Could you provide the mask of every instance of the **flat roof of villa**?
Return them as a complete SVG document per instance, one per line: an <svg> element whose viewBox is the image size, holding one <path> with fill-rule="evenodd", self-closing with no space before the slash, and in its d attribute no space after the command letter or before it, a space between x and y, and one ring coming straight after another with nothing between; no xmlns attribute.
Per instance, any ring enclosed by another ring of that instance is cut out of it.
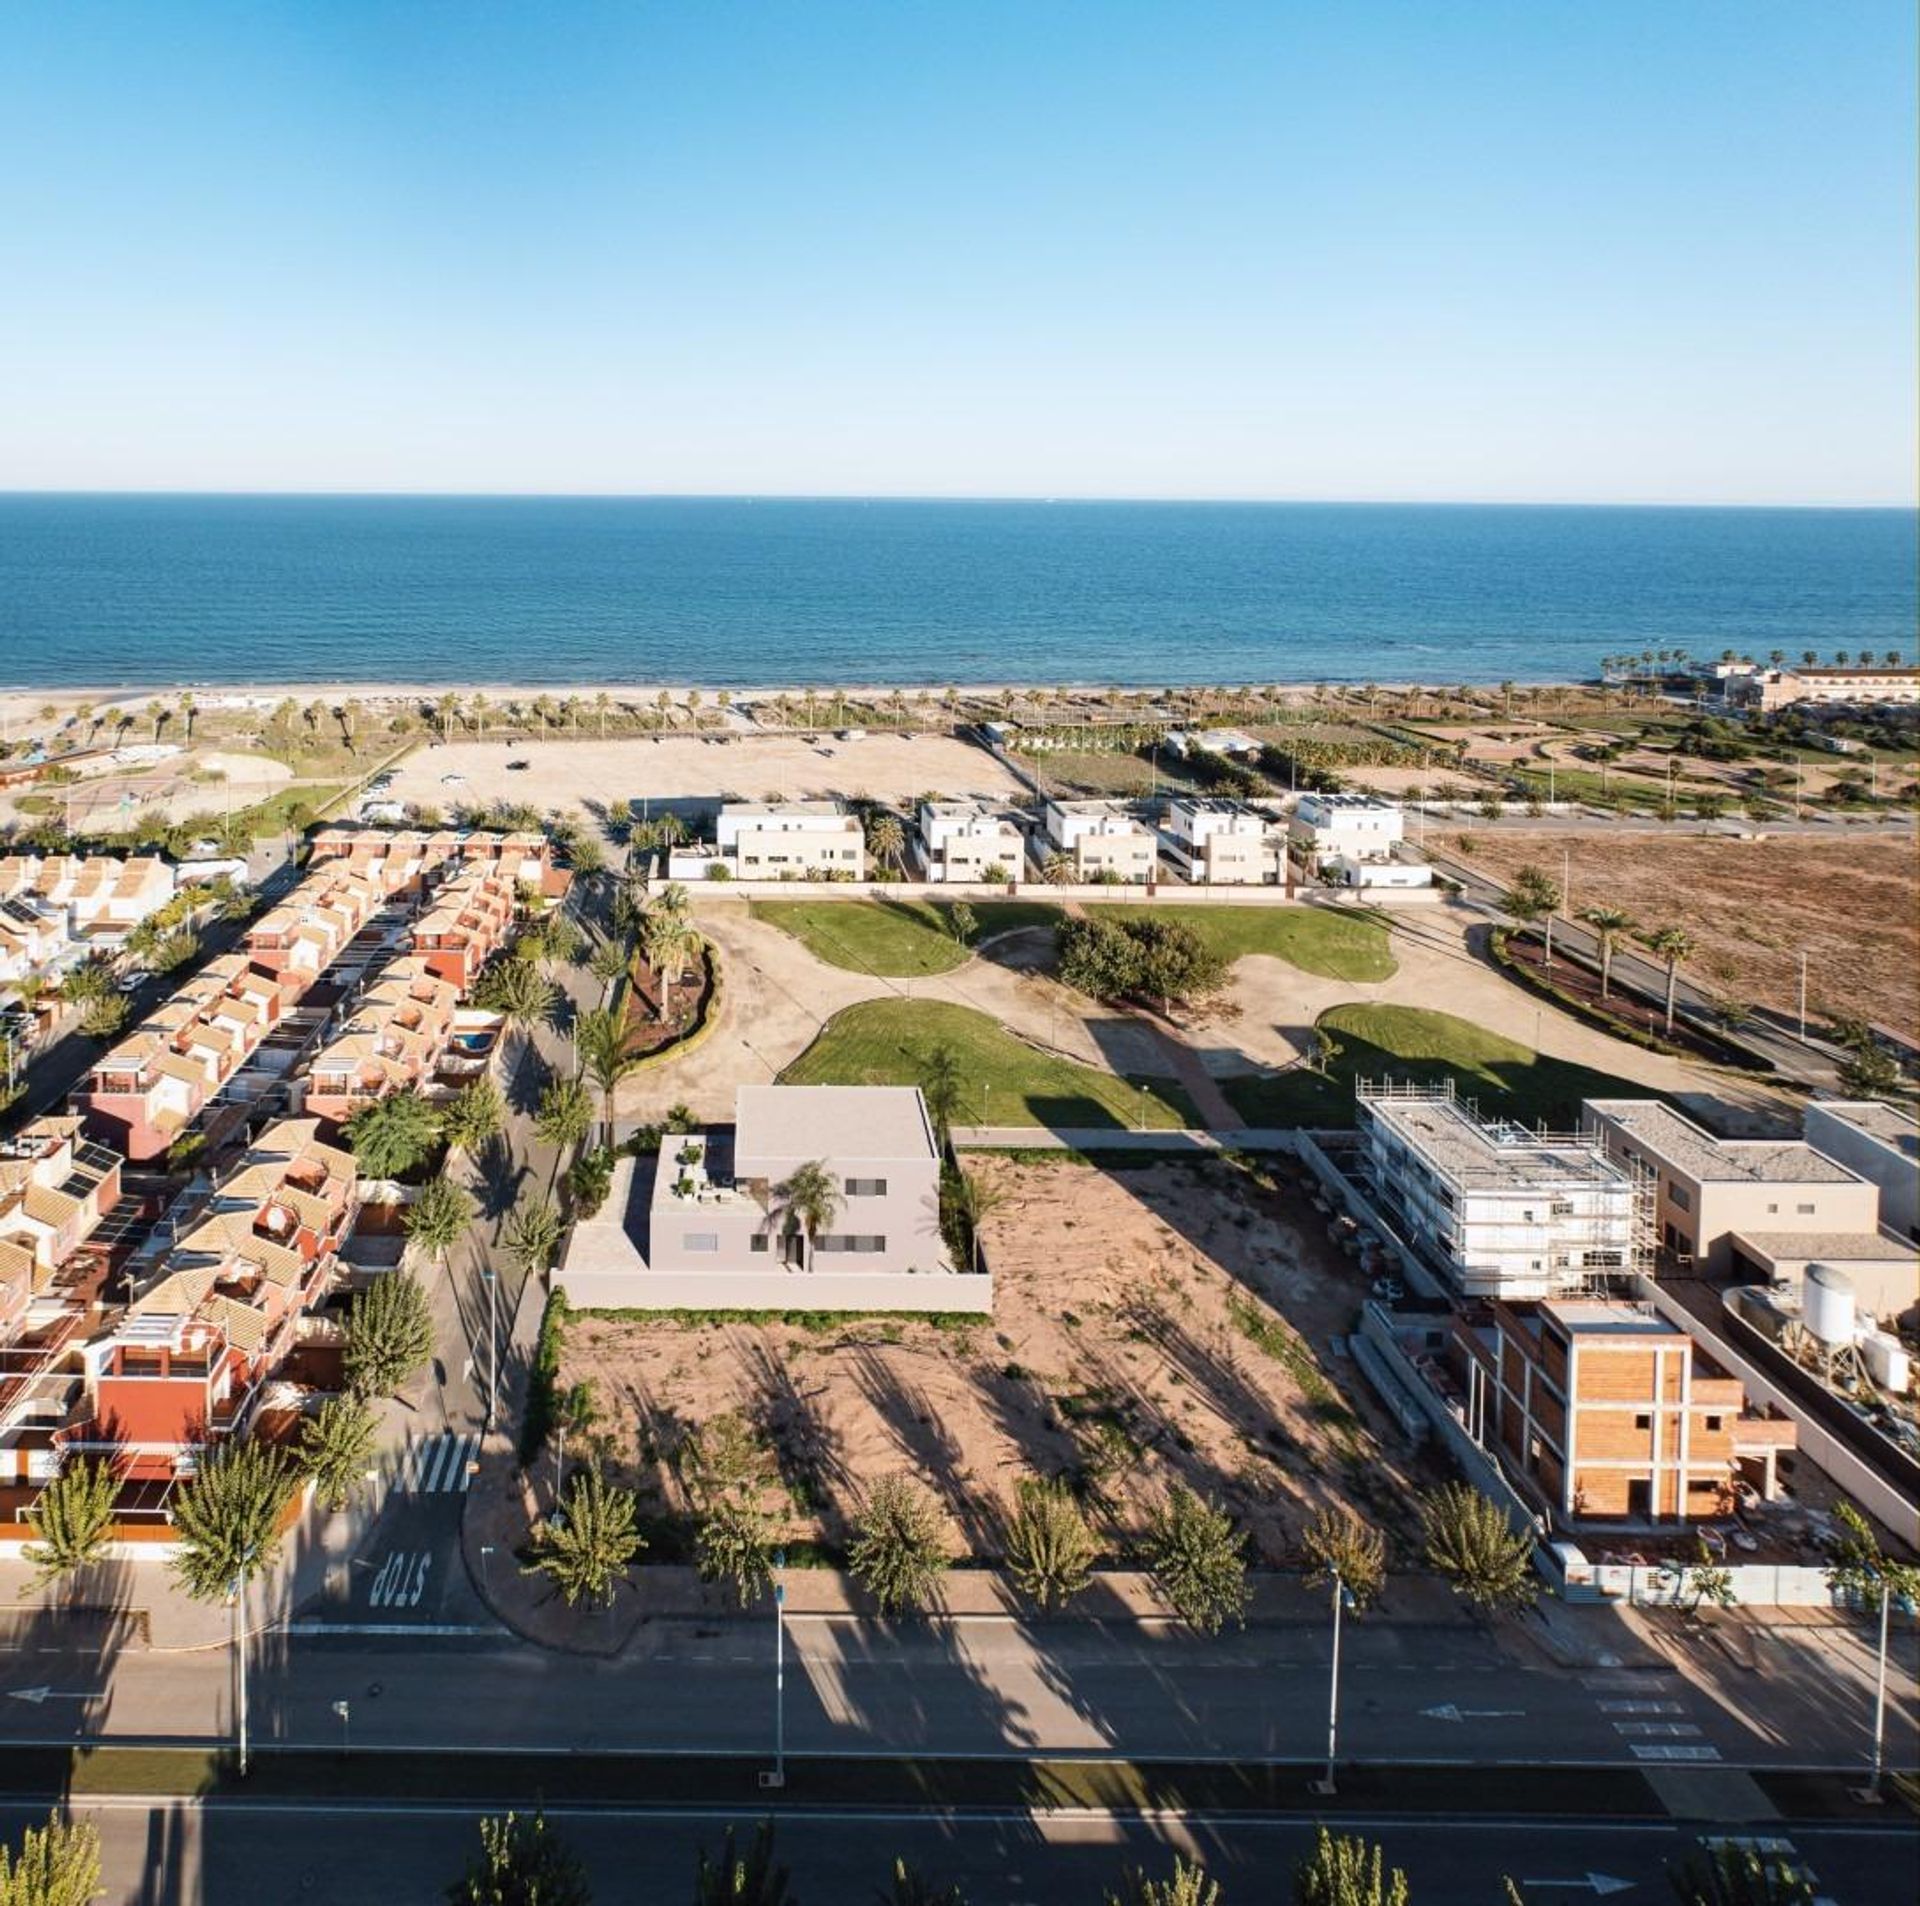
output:
<svg viewBox="0 0 1920 1906"><path fill-rule="evenodd" d="M1677 1326L1649 1306L1592 1299L1550 1300L1542 1305L1542 1311L1562 1324L1569 1332L1582 1335L1669 1336L1681 1334Z"/></svg>
<svg viewBox="0 0 1920 1906"><path fill-rule="evenodd" d="M1757 1255L1774 1262L1882 1263L1906 1261L1920 1263L1920 1247L1887 1232L1784 1232L1757 1230L1730 1233L1732 1244L1750 1247Z"/></svg>
<svg viewBox="0 0 1920 1906"><path fill-rule="evenodd" d="M776 817L822 817L858 823L837 800L793 800L768 802L760 801L723 802L721 809L723 815L731 818Z"/></svg>
<svg viewBox="0 0 1920 1906"><path fill-rule="evenodd" d="M1628 1187L1626 1174L1594 1146L1566 1138L1545 1138L1513 1124L1485 1121L1452 1098L1374 1097L1361 1102L1375 1119L1395 1130L1427 1163L1456 1182L1483 1188L1547 1188L1576 1182Z"/></svg>
<svg viewBox="0 0 1920 1906"><path fill-rule="evenodd" d="M821 1159L840 1166L850 1162L906 1162L930 1159L937 1155L931 1126L919 1088L888 1086L799 1086L765 1085L738 1088L735 1154L742 1161Z"/></svg>
<svg viewBox="0 0 1920 1906"><path fill-rule="evenodd" d="M1808 1109L1820 1111L1912 1156L1920 1152L1920 1120L1911 1110L1882 1101L1816 1101Z"/></svg>
<svg viewBox="0 0 1920 1906"><path fill-rule="evenodd" d="M1857 1175L1800 1140L1720 1140L1662 1102L1647 1100L1586 1100L1586 1110L1600 1116L1698 1182L1799 1183L1859 1183Z"/></svg>

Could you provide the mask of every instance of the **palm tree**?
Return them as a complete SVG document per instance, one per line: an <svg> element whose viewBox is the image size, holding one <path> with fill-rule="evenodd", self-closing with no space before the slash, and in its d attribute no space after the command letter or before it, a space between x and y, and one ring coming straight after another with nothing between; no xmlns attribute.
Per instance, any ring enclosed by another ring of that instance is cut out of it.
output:
<svg viewBox="0 0 1920 1906"><path fill-rule="evenodd" d="M1042 865L1042 880L1048 884L1057 885L1072 884L1075 877L1075 867L1071 858L1063 852L1055 851L1048 854Z"/></svg>
<svg viewBox="0 0 1920 1906"><path fill-rule="evenodd" d="M925 1605L946 1565L933 1504L925 1492L903 1475L884 1475L873 1487L855 1525L855 1536L847 1556L853 1578L872 1595L882 1615L892 1615Z"/></svg>
<svg viewBox="0 0 1920 1906"><path fill-rule="evenodd" d="M346 1140L364 1177L380 1179L397 1178L430 1156L440 1137L440 1115L420 1091L409 1088L369 1102L353 1112L345 1127Z"/></svg>
<svg viewBox="0 0 1920 1906"><path fill-rule="evenodd" d="M807 1268L808 1253L815 1240L831 1226L840 1210L842 1199L840 1183L821 1160L803 1163L773 1191L783 1240L800 1240L799 1268Z"/></svg>
<svg viewBox="0 0 1920 1906"><path fill-rule="evenodd" d="M1407 1906L1409 1894L1405 1873L1398 1868L1386 1869L1382 1847L1357 1836L1334 1836L1321 1826L1313 1852L1295 1868L1294 1906Z"/></svg>
<svg viewBox="0 0 1920 1906"><path fill-rule="evenodd" d="M560 1516L540 1524L532 1540L533 1556L523 1572L547 1575L570 1607L580 1600L609 1607L628 1569L645 1544L637 1529L637 1500L632 1492L607 1483L597 1465L573 1471Z"/></svg>
<svg viewBox="0 0 1920 1906"><path fill-rule="evenodd" d="M404 1210L402 1223L410 1242L443 1266L450 1250L467 1233L475 1215L475 1202L463 1187L444 1175L431 1179Z"/></svg>
<svg viewBox="0 0 1920 1906"><path fill-rule="evenodd" d="M377 1427L373 1411L364 1399L350 1395L327 1398L302 1424L298 1456L325 1508L336 1513L346 1508L359 1481L363 1478L376 1441Z"/></svg>
<svg viewBox="0 0 1920 1906"><path fill-rule="evenodd" d="M449 1103L443 1116L442 1131L448 1143L475 1152L500 1133L505 1123L506 1107L500 1088L490 1075L482 1074L463 1087Z"/></svg>
<svg viewBox="0 0 1920 1906"><path fill-rule="evenodd" d="M440 723L443 743L450 740L451 727L460 715L460 701L457 695L450 692L441 694L434 706L435 714Z"/></svg>
<svg viewBox="0 0 1920 1906"><path fill-rule="evenodd" d="M898 817L889 812L881 812L870 819L866 832L867 852L878 863L900 872L904 862L906 843L904 830Z"/></svg>
<svg viewBox="0 0 1920 1906"><path fill-rule="evenodd" d="M496 962L482 975L474 991L474 1003L483 1010L496 1013L511 1027L523 1032L553 1016L560 996L557 986L531 960L515 957Z"/></svg>
<svg viewBox="0 0 1920 1906"><path fill-rule="evenodd" d="M975 1174L964 1171L958 1172L953 1191L955 1204L966 1222L972 1270L977 1274L981 1269L982 1253L981 1228L985 1219L1008 1201L1009 1193L1005 1187L989 1183Z"/></svg>
<svg viewBox="0 0 1920 1906"><path fill-rule="evenodd" d="M684 977L689 965L698 958L704 947L704 939L690 919L683 915L655 910L648 913L642 924L642 945L646 958L658 981L660 1017L664 1020L674 996L673 989Z"/></svg>
<svg viewBox="0 0 1920 1906"><path fill-rule="evenodd" d="M640 1057L629 1049L623 1012L608 1007L581 1014L575 1023L573 1035L575 1054L582 1074L601 1095L606 1142L613 1143L616 1093L621 1081L632 1073Z"/></svg>
<svg viewBox="0 0 1920 1906"><path fill-rule="evenodd" d="M1673 1031L1678 967L1694 950L1694 942L1691 935L1680 925L1670 924L1661 927L1651 934L1647 943L1652 951L1666 962L1665 1029L1668 1034Z"/></svg>
<svg viewBox="0 0 1920 1906"><path fill-rule="evenodd" d="M543 1142L560 1151L566 1151L579 1144L588 1136L593 1124L594 1110L591 1092L584 1081L576 1077L552 1079L542 1091L534 1122L536 1132Z"/></svg>
<svg viewBox="0 0 1920 1906"><path fill-rule="evenodd" d="M1609 997L1611 966L1615 946L1619 938L1631 930L1636 922L1623 910L1605 905L1582 909L1578 917L1594 931L1599 948L1601 973L1600 998L1604 1001Z"/></svg>
<svg viewBox="0 0 1920 1906"><path fill-rule="evenodd" d="M110 1542L120 1483L109 1463L79 1459L67 1465L43 1490L28 1514L35 1540L23 1547L22 1556L36 1568L31 1587L37 1591L63 1578L77 1583L80 1572L101 1558Z"/></svg>
<svg viewBox="0 0 1920 1906"><path fill-rule="evenodd" d="M246 1441L226 1444L204 1460L190 1486L174 1498L175 1553L171 1565L189 1598L207 1603L230 1601L234 1612L232 1637L237 1659L238 1772L244 1777L249 1769L247 1706L246 1595L251 1578L272 1566L279 1551L283 1513L294 1488L294 1473L284 1453L268 1444Z"/></svg>
<svg viewBox="0 0 1920 1906"><path fill-rule="evenodd" d="M178 699L179 712L183 722L185 746L192 747L194 722L197 709L196 701L192 694L183 692Z"/></svg>
<svg viewBox="0 0 1920 1906"><path fill-rule="evenodd" d="M26 1828L18 1855L0 1844L0 1901L6 1906L83 1906L100 1896L101 1863L98 1828L91 1822L63 1820L58 1813L50 1813L44 1826Z"/></svg>
<svg viewBox="0 0 1920 1906"><path fill-rule="evenodd" d="M931 1049L924 1063L921 1081L922 1096L941 1142L944 1147L953 1116L959 1106L961 1091L961 1075L958 1057L950 1045L943 1043Z"/></svg>
<svg viewBox="0 0 1920 1906"><path fill-rule="evenodd" d="M593 706L599 717L601 739L605 739L607 717L611 704L611 697L605 690L597 692L593 698Z"/></svg>
<svg viewBox="0 0 1920 1906"><path fill-rule="evenodd" d="M551 1203L542 1200L524 1203L507 1223L503 1238L504 1246L525 1274L536 1275L550 1265L564 1228L560 1214Z"/></svg>

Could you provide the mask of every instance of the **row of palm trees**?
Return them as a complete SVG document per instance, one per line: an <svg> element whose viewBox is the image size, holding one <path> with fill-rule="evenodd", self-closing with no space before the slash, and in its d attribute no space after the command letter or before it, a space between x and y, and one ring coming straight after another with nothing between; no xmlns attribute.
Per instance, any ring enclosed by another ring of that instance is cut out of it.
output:
<svg viewBox="0 0 1920 1906"><path fill-rule="evenodd" d="M1600 965L1600 999L1610 998L1612 965L1619 942L1632 933L1665 965L1664 1024L1669 1035L1673 1031L1679 967L1697 951L1694 936L1680 924L1666 923L1640 933L1638 920L1623 909L1605 904L1580 909L1575 917L1591 929L1597 943ZM1551 921L1564 900L1563 888L1539 867L1528 863L1515 870L1501 905L1508 916L1527 926L1546 925L1546 964L1552 964Z"/></svg>

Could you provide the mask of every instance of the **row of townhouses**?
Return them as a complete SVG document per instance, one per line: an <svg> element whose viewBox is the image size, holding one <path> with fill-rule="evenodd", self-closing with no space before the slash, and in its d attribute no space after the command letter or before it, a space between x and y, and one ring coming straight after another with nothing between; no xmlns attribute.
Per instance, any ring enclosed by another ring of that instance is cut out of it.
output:
<svg viewBox="0 0 1920 1906"><path fill-rule="evenodd" d="M936 884L995 884L1063 872L1075 883L1145 884L1168 878L1198 886L1282 884L1291 877L1290 858L1321 879L1362 887L1423 886L1431 881L1429 868L1400 856L1404 820L1399 805L1369 794L1301 794L1290 816L1236 800L1180 796L1152 803L1048 798L1032 811L976 800L928 800L917 808L909 844L911 873ZM676 880L860 880L869 876L869 855L858 818L836 801L724 803L713 821L712 838L671 848L666 872Z"/></svg>
<svg viewBox="0 0 1920 1906"><path fill-rule="evenodd" d="M136 926L174 899L177 870L158 856L12 855L0 858L0 985L13 985L30 978L51 977L92 954L117 950Z"/></svg>

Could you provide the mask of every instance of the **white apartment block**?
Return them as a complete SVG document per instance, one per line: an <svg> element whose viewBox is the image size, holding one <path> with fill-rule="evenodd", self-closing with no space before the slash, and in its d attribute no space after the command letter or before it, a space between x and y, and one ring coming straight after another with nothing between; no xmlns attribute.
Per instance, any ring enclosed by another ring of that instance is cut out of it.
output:
<svg viewBox="0 0 1920 1906"><path fill-rule="evenodd" d="M17 981L95 949L119 948L133 928L175 897L176 881L173 866L156 856L17 855L0 858L0 981Z"/></svg>
<svg viewBox="0 0 1920 1906"><path fill-rule="evenodd" d="M1099 800L1047 800L1043 813L1046 845L1039 850L1043 859L1048 852L1060 852L1070 860L1075 881L1117 880L1129 884L1151 883L1157 870L1158 839L1154 831L1129 813L1123 803Z"/></svg>
<svg viewBox="0 0 1920 1906"><path fill-rule="evenodd" d="M674 848L669 857L669 876L678 879L710 877L715 865L741 880L858 880L866 874L864 837L858 819L835 801L797 801L770 803L726 803L720 808L713 843Z"/></svg>
<svg viewBox="0 0 1920 1906"><path fill-rule="evenodd" d="M1318 866L1332 860L1360 863L1391 861L1405 831L1402 807L1372 794L1308 792L1300 795L1291 820L1290 834L1302 854Z"/></svg>
<svg viewBox="0 0 1920 1906"><path fill-rule="evenodd" d="M1595 1278L1623 1276L1634 1269L1644 1211L1635 1179L1591 1138L1536 1133L1504 1122L1485 1120L1446 1090L1358 1089L1361 1120L1376 1196L1408 1242L1441 1269L1461 1296L1539 1301L1576 1293Z"/></svg>
<svg viewBox="0 0 1920 1906"><path fill-rule="evenodd" d="M1254 885L1272 883L1278 876L1278 859L1268 818L1240 802L1203 798L1180 798L1170 801L1161 838L1167 857L1196 885Z"/></svg>
<svg viewBox="0 0 1920 1906"><path fill-rule="evenodd" d="M1025 841L1021 829L1009 815L976 801L923 802L917 816L918 848L928 882L977 884L1005 882L1019 877L1025 858Z"/></svg>

